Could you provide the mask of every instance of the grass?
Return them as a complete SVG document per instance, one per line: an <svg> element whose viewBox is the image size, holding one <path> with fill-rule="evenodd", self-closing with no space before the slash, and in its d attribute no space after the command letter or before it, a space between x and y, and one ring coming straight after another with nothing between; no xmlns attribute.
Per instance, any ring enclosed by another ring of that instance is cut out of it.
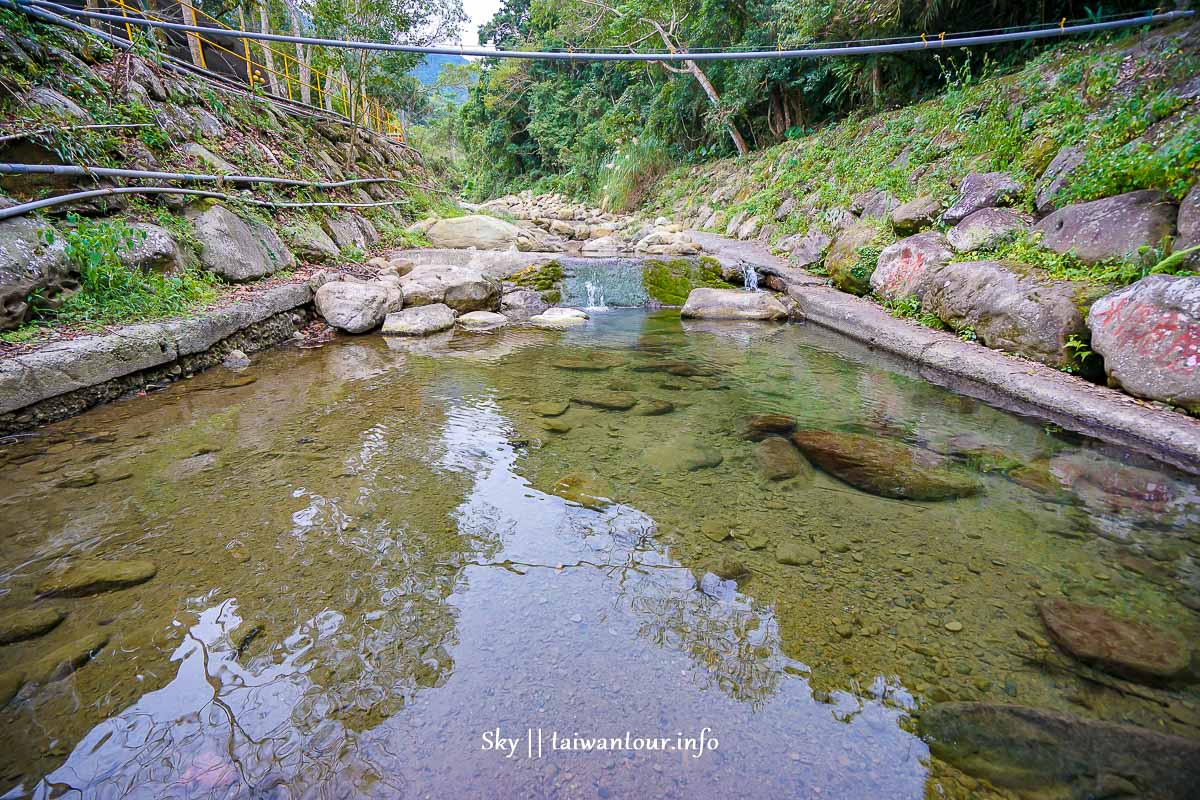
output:
<svg viewBox="0 0 1200 800"><path fill-rule="evenodd" d="M634 210L644 202L658 180L669 171L672 165L665 146L652 136L640 136L621 148L604 166L596 193L602 208L615 212L626 212Z"/></svg>

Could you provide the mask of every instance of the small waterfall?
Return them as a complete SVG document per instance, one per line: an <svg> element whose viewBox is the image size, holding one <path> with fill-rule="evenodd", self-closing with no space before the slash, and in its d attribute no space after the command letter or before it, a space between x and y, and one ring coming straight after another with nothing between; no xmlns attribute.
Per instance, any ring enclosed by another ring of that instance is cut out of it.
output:
<svg viewBox="0 0 1200 800"><path fill-rule="evenodd" d="M587 303L584 309L591 310L607 310L603 288L589 280L584 282L587 295Z"/></svg>
<svg viewBox="0 0 1200 800"><path fill-rule="evenodd" d="M758 290L758 275L756 270L753 265L743 262L742 264L743 284L744 288L749 291L754 291Z"/></svg>

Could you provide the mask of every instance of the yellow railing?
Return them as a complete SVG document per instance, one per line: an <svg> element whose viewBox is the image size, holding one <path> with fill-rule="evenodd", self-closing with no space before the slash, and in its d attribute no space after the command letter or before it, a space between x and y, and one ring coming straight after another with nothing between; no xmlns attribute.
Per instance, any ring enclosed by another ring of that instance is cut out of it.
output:
<svg viewBox="0 0 1200 800"><path fill-rule="evenodd" d="M302 97L306 86L314 106L333 109L355 120L378 133L405 141L405 128L402 119L363 93L352 100L353 90L346 81L308 65L309 80L302 82L302 62L292 53L276 48L261 40L253 40L256 48L271 52L272 60L279 59L282 63L282 71L253 60L250 38L241 37L243 53L238 53L197 32L186 32L196 65L207 69L203 49L210 48L230 56L244 65L246 80L252 89L263 88L269 83L282 83L290 100L297 100L297 93ZM219 27L229 32L232 38L241 32L185 1L180 4L183 15L203 18L202 23L186 18L184 24L197 24L204 27ZM132 13L150 19L170 21L129 4L124 0L102 0L118 7L122 16ZM125 24L127 38L132 41L132 26ZM263 77L264 72L277 80L271 81Z"/></svg>

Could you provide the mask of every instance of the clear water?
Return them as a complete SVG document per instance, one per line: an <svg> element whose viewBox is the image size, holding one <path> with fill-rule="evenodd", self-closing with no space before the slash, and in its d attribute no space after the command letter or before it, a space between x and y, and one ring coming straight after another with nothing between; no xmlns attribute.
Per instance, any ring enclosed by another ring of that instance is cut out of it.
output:
<svg viewBox="0 0 1200 800"><path fill-rule="evenodd" d="M578 258L564 257L559 259L564 271L562 304L577 307L589 307L595 310L609 307L628 308L639 308L647 305L650 300L642 282L641 258Z"/></svg>
<svg viewBox="0 0 1200 800"><path fill-rule="evenodd" d="M676 313L614 310L569 333L519 330L418 341L348 338L315 350L277 348L240 375L218 368L151 395L112 404L4 446L0 476L0 614L33 605L35 584L72 556L153 560L159 573L140 587L54 602L68 618L45 637L0 647L0 675L99 629L110 644L72 675L41 687L27 686L0 714L0 796L135 797L988 797L994 794L934 758L904 720L920 705L950 698L1013 702L1199 736L1194 687L1123 694L1030 658L1042 630L1032 603L1061 593L1135 616L1196 642L1200 617L1178 601L1197 587L1200 499L1192 479L1094 441L1079 439L930 385L906 368L811 327L681 323ZM739 431L745 414L790 413L807 425L851 429L949 452L1041 465L1057 485L1034 492L996 471L980 472L980 496L938 503L903 502L867 495L819 472L809 481L766 482ZM706 739L705 752L550 751L550 736L623 737ZM615 390L675 404L658 417L573 404L560 418L538 416L534 403ZM775 544L794 539L821 549L820 562L800 568L776 562ZM717 466L680 472L671 455L699 445L722 455ZM737 557L749 576L724 582L710 568L722 557ZM495 730L520 741L512 758L484 746ZM64 479L91 472L97 483L59 489ZM529 729L544 736L540 759L528 752ZM685 363L692 377L643 368ZM733 528L733 538L714 542L713 527Z"/></svg>

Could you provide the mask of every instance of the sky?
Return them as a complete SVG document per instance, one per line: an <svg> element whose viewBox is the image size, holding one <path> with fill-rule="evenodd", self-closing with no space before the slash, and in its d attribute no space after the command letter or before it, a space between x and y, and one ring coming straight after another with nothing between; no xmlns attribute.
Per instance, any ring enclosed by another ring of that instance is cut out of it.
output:
<svg viewBox="0 0 1200 800"><path fill-rule="evenodd" d="M459 40L453 43L469 47L479 46L477 31L479 26L487 22L499 8L501 0L463 0L463 6L469 18L464 25Z"/></svg>

